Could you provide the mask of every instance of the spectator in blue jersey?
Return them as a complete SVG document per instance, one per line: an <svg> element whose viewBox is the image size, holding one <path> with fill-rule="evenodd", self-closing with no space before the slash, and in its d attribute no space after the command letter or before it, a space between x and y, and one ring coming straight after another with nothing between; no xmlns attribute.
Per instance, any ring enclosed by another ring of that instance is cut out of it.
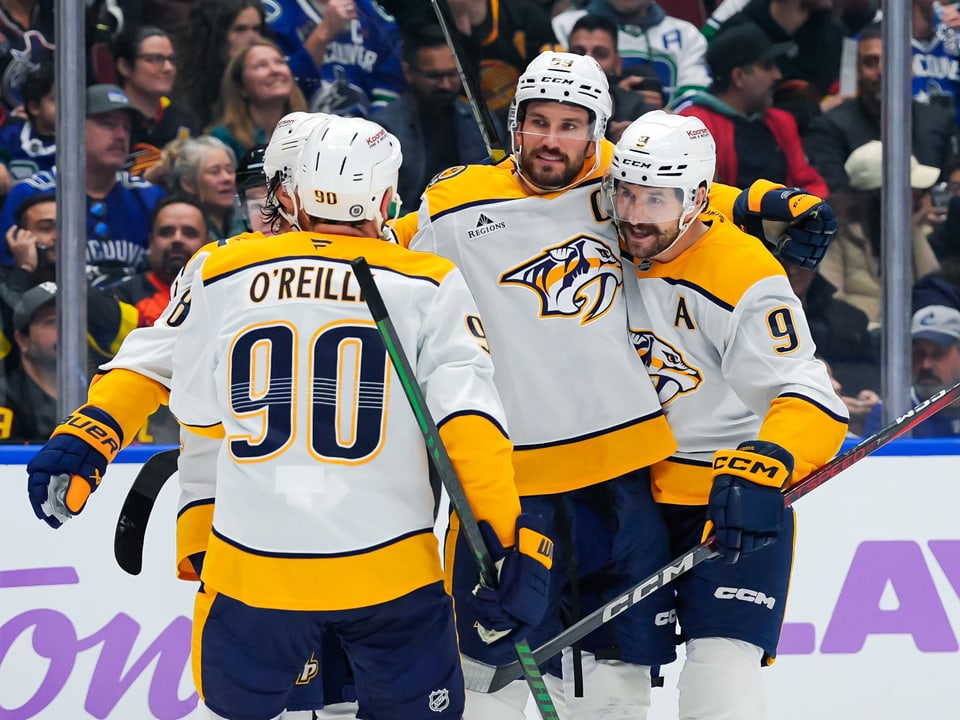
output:
<svg viewBox="0 0 960 720"><path fill-rule="evenodd" d="M365 116L396 99L404 89L404 79L401 67L401 48L400 33L395 19L374 0L274 0L267 22L272 36L286 55L294 76L307 99L311 110L346 116Z"/></svg>
<svg viewBox="0 0 960 720"><path fill-rule="evenodd" d="M874 23L861 30L857 46L857 92L854 98L848 99L814 119L803 134L804 149L812 166L825 178L831 194L850 189L850 180L844 168L844 164L852 151L870 141L881 139L883 50L881 23ZM915 99L912 104L912 153L921 164L942 169L951 155L957 153L960 147L957 127L951 112L937 105L923 104Z"/></svg>
<svg viewBox="0 0 960 720"><path fill-rule="evenodd" d="M236 157L242 157L252 146L267 143L276 125L283 116L291 112L307 110L303 94L295 83L286 59L281 51L272 41L261 38L252 41L238 50L230 60L223 78L220 92L222 112L216 123L208 132L226 144Z"/></svg>
<svg viewBox="0 0 960 720"><path fill-rule="evenodd" d="M199 122L193 112L183 104L170 98L178 70L173 44L168 34L156 27L132 25L126 28L113 40L113 53L119 82L134 108L140 112L142 118L132 126L130 162L132 174L141 176L155 183L159 183L160 152L166 144L176 139L198 134Z"/></svg>
<svg viewBox="0 0 960 720"><path fill-rule="evenodd" d="M0 129L0 194L5 194L13 183L42 171L50 171L54 167L56 154L55 131L56 104L54 82L54 65L50 60L31 66L20 87L21 96L23 100L23 111L27 118L25 122L9 124Z"/></svg>
<svg viewBox="0 0 960 720"><path fill-rule="evenodd" d="M912 373L911 404L916 404L927 399L940 389L960 381L960 310L942 305L933 305L919 309L913 314L911 327L912 347ZM941 437L960 436L960 409L954 404L913 428L913 437ZM878 404L867 417L864 429L864 435L871 435L882 427L882 404Z"/></svg>
<svg viewBox="0 0 960 720"><path fill-rule="evenodd" d="M405 161L400 167L398 193L403 200L401 214L414 211L419 207L421 194L433 176L452 166L481 162L488 157L482 136L469 104L460 97L462 84L453 55L439 25L427 25L404 36L404 71L408 88L398 100L373 114L372 119L397 137L405 154Z"/></svg>
<svg viewBox="0 0 960 720"><path fill-rule="evenodd" d="M190 59L179 67L173 95L183 100L198 117L200 127L207 127L217 113L221 82L229 60L240 47L262 37L265 20L265 12L261 0L204 0L193 5L182 32L178 34L175 45L178 56Z"/></svg>
<svg viewBox="0 0 960 720"><path fill-rule="evenodd" d="M943 2L943 15L938 19L931 0L912 0L912 30L911 45L913 74L912 81L912 95L915 101L925 104L938 105L948 110L960 125L960 78L957 69L960 47L945 40L938 34L938 24L942 23L955 32L960 32L960 13L954 3Z"/></svg>
<svg viewBox="0 0 960 720"><path fill-rule="evenodd" d="M131 125L139 115L121 89L115 85L99 84L86 89L87 117L85 127L87 213L86 222L86 260L97 285L102 285L147 267L147 239L149 231L149 218L156 203L164 194L163 190L145 181L132 177L123 170L129 151ZM14 211L27 196L38 193L55 191L56 172L37 174L12 188L0 213L0 236L5 238L8 230L14 223ZM9 265L14 262L5 241L0 248L0 264Z"/></svg>

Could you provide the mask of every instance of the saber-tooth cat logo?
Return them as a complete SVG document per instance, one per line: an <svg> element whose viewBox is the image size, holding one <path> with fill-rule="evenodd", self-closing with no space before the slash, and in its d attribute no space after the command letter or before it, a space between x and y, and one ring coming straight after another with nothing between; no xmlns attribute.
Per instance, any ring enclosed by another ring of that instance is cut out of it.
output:
<svg viewBox="0 0 960 720"><path fill-rule="evenodd" d="M467 230L467 238L472 239L505 229L506 225L504 221L495 221L483 213L480 213L474 230Z"/></svg>

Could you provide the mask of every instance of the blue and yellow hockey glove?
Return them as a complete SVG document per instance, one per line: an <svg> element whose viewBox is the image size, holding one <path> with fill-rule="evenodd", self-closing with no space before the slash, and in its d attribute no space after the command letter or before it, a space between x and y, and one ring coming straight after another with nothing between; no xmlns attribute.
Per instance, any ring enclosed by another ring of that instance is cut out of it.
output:
<svg viewBox="0 0 960 720"><path fill-rule="evenodd" d="M784 448L774 443L757 440L741 444L736 450L718 451L713 458L713 483L708 503L707 520L704 537L710 534L712 525L715 536L715 548L724 562L732 565L743 555L756 551L776 541L783 525L785 508L782 490L791 477L794 463L793 456Z"/></svg>
<svg viewBox="0 0 960 720"><path fill-rule="evenodd" d="M93 406L84 406L75 411L55 429L47 443L41 448L27 466L29 499L36 515L52 527L58 528L71 517L82 511L90 494L98 488L109 462L113 460L122 445L123 437L119 423L105 411Z"/></svg>
<svg viewBox="0 0 960 720"><path fill-rule="evenodd" d="M790 188L763 180L758 180L747 189L742 191L735 201L733 210L734 222L748 233L764 240L779 257L806 268L814 269L824 257L837 229L837 221L833 210L825 200L800 188Z"/></svg>
<svg viewBox="0 0 960 720"><path fill-rule="evenodd" d="M486 545L498 569L499 581L497 589L489 588L481 582L473 589L473 608L478 620L477 632L485 643L492 643L515 631L522 635L526 634L527 629L539 625L547 610L549 599L550 573L553 557L553 542L543 534L544 524L540 516L530 513L522 513L517 518L515 546L505 550L491 525L481 520L479 526Z"/></svg>

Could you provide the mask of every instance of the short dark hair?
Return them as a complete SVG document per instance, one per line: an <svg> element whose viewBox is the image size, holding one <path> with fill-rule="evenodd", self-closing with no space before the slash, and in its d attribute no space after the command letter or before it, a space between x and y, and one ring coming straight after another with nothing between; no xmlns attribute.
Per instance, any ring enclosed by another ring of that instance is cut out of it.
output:
<svg viewBox="0 0 960 720"><path fill-rule="evenodd" d="M207 212L196 197L192 195L184 193L177 192L165 196L158 201L153 210L150 219L150 226L151 232L158 216L163 209L174 204L186 204L194 207L199 210L204 220L204 224L208 222Z"/></svg>
<svg viewBox="0 0 960 720"><path fill-rule="evenodd" d="M22 220L29 209L39 204L46 202L56 202L56 196L55 192L42 192L27 196L14 210L14 218L16 226L23 227Z"/></svg>
<svg viewBox="0 0 960 720"><path fill-rule="evenodd" d="M172 40L167 32L157 27L150 25L131 25L124 28L112 41L111 49L115 62L124 58L132 67L145 39L156 36L165 37ZM118 75L118 79L123 85L123 78Z"/></svg>
<svg viewBox="0 0 960 720"><path fill-rule="evenodd" d="M419 50L443 46L447 46L446 38L439 24L431 23L407 31L403 36L402 49L402 59L409 66L416 68Z"/></svg>
<svg viewBox="0 0 960 720"><path fill-rule="evenodd" d="M53 88L55 80L55 68L52 60L45 60L31 66L27 72L20 88L24 109L31 122L35 119L29 108L29 103L39 101L49 93Z"/></svg>
<svg viewBox="0 0 960 720"><path fill-rule="evenodd" d="M862 42L866 40L878 40L882 39L882 23L878 21L877 22L873 22L864 27L858 34L858 42Z"/></svg>
<svg viewBox="0 0 960 720"><path fill-rule="evenodd" d="M618 27L612 20L600 15L588 13L577 20L570 32L571 37L577 30L594 31L599 30L604 31L611 37L614 50L618 52Z"/></svg>

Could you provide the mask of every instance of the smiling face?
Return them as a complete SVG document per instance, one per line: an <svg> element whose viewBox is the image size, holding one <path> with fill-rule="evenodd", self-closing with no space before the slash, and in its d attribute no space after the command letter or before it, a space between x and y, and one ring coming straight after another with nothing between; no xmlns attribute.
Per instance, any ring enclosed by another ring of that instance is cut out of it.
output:
<svg viewBox="0 0 960 720"><path fill-rule="evenodd" d="M207 238L206 222L203 213L195 206L187 203L173 202L161 208L154 220L149 240L148 258L151 268L169 282L183 268L187 261L203 244Z"/></svg>
<svg viewBox="0 0 960 720"><path fill-rule="evenodd" d="M262 44L249 48L245 59L242 75L242 85L247 99L254 103L288 99L293 89L293 77L285 58L277 49Z"/></svg>
<svg viewBox="0 0 960 720"><path fill-rule="evenodd" d="M204 205L214 209L225 210L233 207L236 186L235 177L235 167L226 149L218 147L214 147L209 149L198 169L196 178L181 178L183 189L190 193L195 194Z"/></svg>
<svg viewBox="0 0 960 720"><path fill-rule="evenodd" d="M614 211L620 234L631 253L638 258L653 258L671 246L679 237L679 224L684 211L679 190L671 188L660 188L648 187L626 182L619 182L614 195Z"/></svg>
<svg viewBox="0 0 960 720"><path fill-rule="evenodd" d="M177 72L177 68L174 62L174 49L170 38L162 35L153 35L146 38L141 42L139 50L133 59L132 66L125 61L118 63L118 70L123 78L125 87L131 87L146 95L166 96L172 91Z"/></svg>
<svg viewBox="0 0 960 720"><path fill-rule="evenodd" d="M591 138L591 125L588 110L579 106L547 101L529 101L523 106L524 115L514 143L520 149L520 168L522 175L543 190L558 190L573 182L582 169L586 159L594 155L596 148Z"/></svg>

